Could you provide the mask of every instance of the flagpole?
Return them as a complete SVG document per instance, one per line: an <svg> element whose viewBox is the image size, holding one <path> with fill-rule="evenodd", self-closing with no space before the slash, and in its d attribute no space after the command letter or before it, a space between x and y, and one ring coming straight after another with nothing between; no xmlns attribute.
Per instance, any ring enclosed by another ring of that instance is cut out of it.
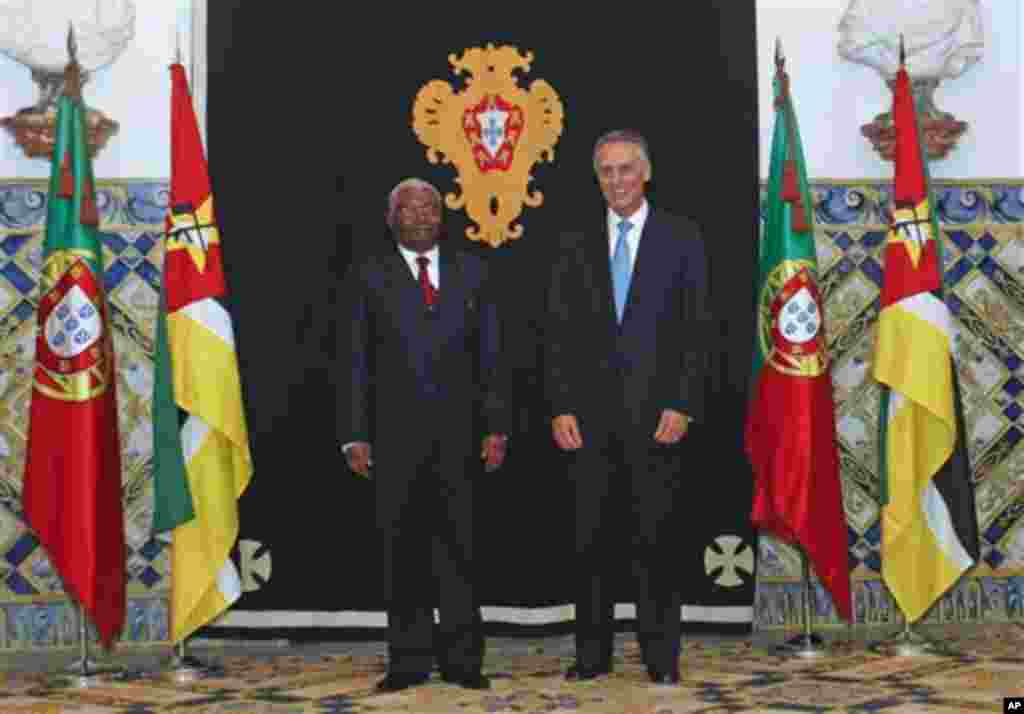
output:
<svg viewBox="0 0 1024 714"><path fill-rule="evenodd" d="M183 638L175 647L176 651L174 651L165 668L165 675L172 681L183 684L194 682L213 670L212 666L188 654L186 647L187 638Z"/></svg>
<svg viewBox="0 0 1024 714"><path fill-rule="evenodd" d="M62 671L69 676L72 687L81 689L93 687L108 681L102 675L116 674L124 671L122 667L109 664L101 664L92 659L89 653L88 636L85 611L81 604L76 601L79 624L80 658Z"/></svg>
<svg viewBox="0 0 1024 714"><path fill-rule="evenodd" d="M165 678L179 684L186 684L194 682L212 669L198 660L188 655L186 649L186 638L182 638L176 645L172 643L170 656L166 661L162 670ZM168 608L168 623L170 632L174 633L173 606ZM172 567L170 593L172 603L173 603L175 582L172 558Z"/></svg>
<svg viewBox="0 0 1024 714"><path fill-rule="evenodd" d="M180 639L176 646L172 644L172 653L164 668L164 673L168 679L181 684L193 682L213 670L213 666L203 662L187 653L186 643L187 637ZM180 65L182 61L181 38L176 28L175 33L175 55L174 64ZM174 607L168 608L169 616L169 630L173 633L173 619ZM174 597L175 579L173 571L171 577L170 593L172 602ZM172 549L174 536L172 531L171 538ZM165 252L166 250L166 234L165 236ZM159 309L163 309L162 302Z"/></svg>
<svg viewBox="0 0 1024 714"><path fill-rule="evenodd" d="M936 204L932 187L931 176L929 164L929 155L920 139L923 135L920 128L921 104L924 98L920 95L914 98L914 120L918 130L919 149L922 159L922 168L926 182L928 204L933 208ZM933 640L917 632L912 632L905 617L905 626L903 635L907 640L915 643L930 653L948 655L957 655L961 653L946 642ZM932 213L933 228L935 232L934 239L938 255L939 285L940 294L944 303L946 296L944 270L942 256L942 235ZM900 44L901 66L906 61L903 34L900 38ZM954 361L955 371L955 356L950 355Z"/></svg>
<svg viewBox="0 0 1024 714"><path fill-rule="evenodd" d="M821 637L814 633L811 626L812 612L811 606L813 591L811 579L809 560L801 548L801 555L804 592L802 609L804 632L786 643L785 648L792 656L808 659L826 656L828 652Z"/></svg>
<svg viewBox="0 0 1024 714"><path fill-rule="evenodd" d="M188 654L186 648L187 637L181 639L176 645L172 643L172 651L170 657L165 661L162 671L165 678L179 684L188 684L196 681L212 671L214 667ZM168 608L168 624L170 633L174 633L173 606ZM170 590L170 596L173 604L175 582L172 558L172 568Z"/></svg>
<svg viewBox="0 0 1024 714"><path fill-rule="evenodd" d="M912 625L883 577L883 581L892 600L900 611L904 625L902 631L887 639L869 645L869 649L880 654L899 657L916 657L932 655L942 655L947 656L959 654L956 650L944 642L938 642L912 630ZM926 178L927 198L929 205L933 206L927 153L920 146L922 161L922 169ZM899 55L900 69L904 68L906 61L904 37L902 32L899 37ZM919 108L915 98L914 111L914 121L919 124ZM941 235L935 235L934 239L941 252ZM883 401L889 399L890 389L886 388L883 394ZM942 266L941 258L939 262L940 280L940 288L942 284Z"/></svg>
<svg viewBox="0 0 1024 714"><path fill-rule="evenodd" d="M834 403L828 371L827 342L818 322L809 323L807 351L802 342L792 355L807 355L807 371L798 373L780 365L789 360L791 342L766 339L768 329L786 331L781 323L784 307L776 312L775 308L758 312L759 330L763 331L761 343L754 346L758 396L751 404L744 442L757 476L751 519L756 526L776 533L799 549L802 567L803 600L802 605L803 632L778 647L784 653L803 658L816 658L827 654L823 640L812 631L813 588L808 544L822 543L815 565L821 570L835 570L847 576L847 543L839 467L834 440ZM792 277L805 283L816 315L825 314L817 292L813 205L807 188L806 170L781 40L776 37L774 91L775 127L773 134L765 231L759 251L759 290L762 305L792 300L787 288ZM808 421L821 423L819 410L826 411L832 435L821 429L777 428L768 424L776 418L764 404L784 402L786 410L805 412ZM823 518L819 511L813 523L790 505L804 502L805 498L820 501L814 505L836 509ZM843 615L847 614L848 594L839 599L833 589L844 585L833 578L826 583ZM798 449L805 452L800 458L777 459L776 453L796 454ZM801 498L789 497L786 504L779 495L801 489Z"/></svg>
<svg viewBox="0 0 1024 714"><path fill-rule="evenodd" d="M912 630L910 621L901 610L901 615L905 624L902 631L885 640L869 645L869 649L879 654L900 657L914 657L939 655L946 656L958 654L955 650L946 644L935 641Z"/></svg>
<svg viewBox="0 0 1024 714"><path fill-rule="evenodd" d="M98 663L90 657L88 640L89 640L86 620L88 615L79 599L73 598L78 612L79 630L80 658L63 670L69 676L71 685L76 688L87 688L95 686L103 681L102 675L107 675L124 671L120 666ZM81 91L80 68L77 62L77 54L78 48L74 30L73 22L69 22L67 41L68 63L65 69L66 82L63 91L66 95L77 101L81 102ZM53 162L57 163L58 159L55 155Z"/></svg>

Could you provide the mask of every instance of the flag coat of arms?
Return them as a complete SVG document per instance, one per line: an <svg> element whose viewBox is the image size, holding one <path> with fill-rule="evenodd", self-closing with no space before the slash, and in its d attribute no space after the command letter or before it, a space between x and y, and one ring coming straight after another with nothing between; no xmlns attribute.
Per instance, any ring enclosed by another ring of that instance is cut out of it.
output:
<svg viewBox="0 0 1024 714"><path fill-rule="evenodd" d="M893 216L884 251L884 273L872 374L883 386L880 432L882 499L882 571L885 582L908 622L917 621L979 558L977 518L965 443L965 431L953 352L954 329L952 316L943 299L941 247L937 222L930 204L926 165L922 151L909 76L902 64L895 79L893 117L896 135Z"/></svg>
<svg viewBox="0 0 1024 714"><path fill-rule="evenodd" d="M161 309L158 317L153 407L155 507L154 532L171 531L171 640L179 642L226 611L241 596L241 582L231 555L239 531L238 500L248 485L253 471L231 317L223 300L226 290L221 247L207 167L183 65L172 65L172 134L171 208L167 219Z"/></svg>
<svg viewBox="0 0 1024 714"><path fill-rule="evenodd" d="M818 287L812 211L803 153L783 60L779 53L775 81L775 120L767 196L767 214L759 251L757 334L753 360L754 387L745 432L745 447L755 475L751 520L756 527L800 547L829 593L838 613L848 621L852 617L849 578L848 540L839 469L833 394L829 370L822 297Z"/></svg>
<svg viewBox="0 0 1024 714"><path fill-rule="evenodd" d="M80 68L73 58L65 74L65 90L58 102L57 128L49 187L38 314L38 331L22 505L29 526L36 532L65 587L96 626L102 641L109 647L124 625L126 566L120 440L118 432L113 345L103 283L104 276L94 178L86 143L86 117L80 94Z"/></svg>

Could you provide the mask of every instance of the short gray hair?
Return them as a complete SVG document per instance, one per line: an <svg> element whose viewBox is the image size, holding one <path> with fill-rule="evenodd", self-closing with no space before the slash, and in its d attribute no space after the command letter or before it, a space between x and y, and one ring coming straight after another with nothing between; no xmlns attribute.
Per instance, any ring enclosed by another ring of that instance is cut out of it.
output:
<svg viewBox="0 0 1024 714"><path fill-rule="evenodd" d="M399 198L402 192L409 189L424 190L428 191L433 194L436 201L440 206L441 202L441 195L437 188L427 181L417 178L406 178L400 182L391 190L388 200L388 207L386 217L387 226L394 227Z"/></svg>
<svg viewBox="0 0 1024 714"><path fill-rule="evenodd" d="M635 145L639 148L642 157L650 171L652 167L647 141L638 131L630 129L618 129L606 133L599 138L595 144L593 152L593 162L595 173L597 172L597 158L599 150L604 146L611 143L627 143Z"/></svg>

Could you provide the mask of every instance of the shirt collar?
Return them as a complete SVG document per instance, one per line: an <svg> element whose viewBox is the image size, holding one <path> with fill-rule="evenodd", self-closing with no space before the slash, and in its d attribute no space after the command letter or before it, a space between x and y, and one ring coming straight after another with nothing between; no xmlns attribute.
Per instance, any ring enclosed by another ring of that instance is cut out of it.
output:
<svg viewBox="0 0 1024 714"><path fill-rule="evenodd" d="M637 210L631 215L625 219L629 221L632 227L630 232L637 231L641 229L645 222L649 212L649 206L646 198ZM609 208L608 211L608 218L609 236L618 236L618 225L623 219L619 215Z"/></svg>
<svg viewBox="0 0 1024 714"><path fill-rule="evenodd" d="M409 265L418 268L417 258L422 255L430 259L432 265L437 265L439 254L439 247L437 243L429 250L421 254L408 249L400 243L396 243L401 254Z"/></svg>

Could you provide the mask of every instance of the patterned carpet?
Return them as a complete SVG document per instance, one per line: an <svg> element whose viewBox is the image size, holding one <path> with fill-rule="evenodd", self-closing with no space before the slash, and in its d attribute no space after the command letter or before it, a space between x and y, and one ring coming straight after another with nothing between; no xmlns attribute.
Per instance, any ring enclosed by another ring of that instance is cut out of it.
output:
<svg viewBox="0 0 1024 714"><path fill-rule="evenodd" d="M561 676L572 654L546 650L547 640L531 640L511 651L490 647L485 669L494 682L492 691L472 692L434 680L425 686L390 695L377 695L372 690L386 664L380 655L347 655L310 651L242 656L227 654L219 658L220 669L191 684L175 684L153 669L131 669L102 685L86 689L73 688L65 677L48 673L10 673L0 676L0 711L4 714L140 714L174 712L193 714L361 714L520 713L669 714L725 712L921 712L939 713L1002 711L1002 697L1024 695L1024 628L994 625L954 630L928 629L928 636L949 642L958 650L956 654L902 658L878 654L862 642L835 640L829 657L812 661L786 657L771 647L740 640L730 642L694 641L685 642L681 687L658 687L648 682L631 638L620 650L612 676L581 684L566 683Z"/></svg>

